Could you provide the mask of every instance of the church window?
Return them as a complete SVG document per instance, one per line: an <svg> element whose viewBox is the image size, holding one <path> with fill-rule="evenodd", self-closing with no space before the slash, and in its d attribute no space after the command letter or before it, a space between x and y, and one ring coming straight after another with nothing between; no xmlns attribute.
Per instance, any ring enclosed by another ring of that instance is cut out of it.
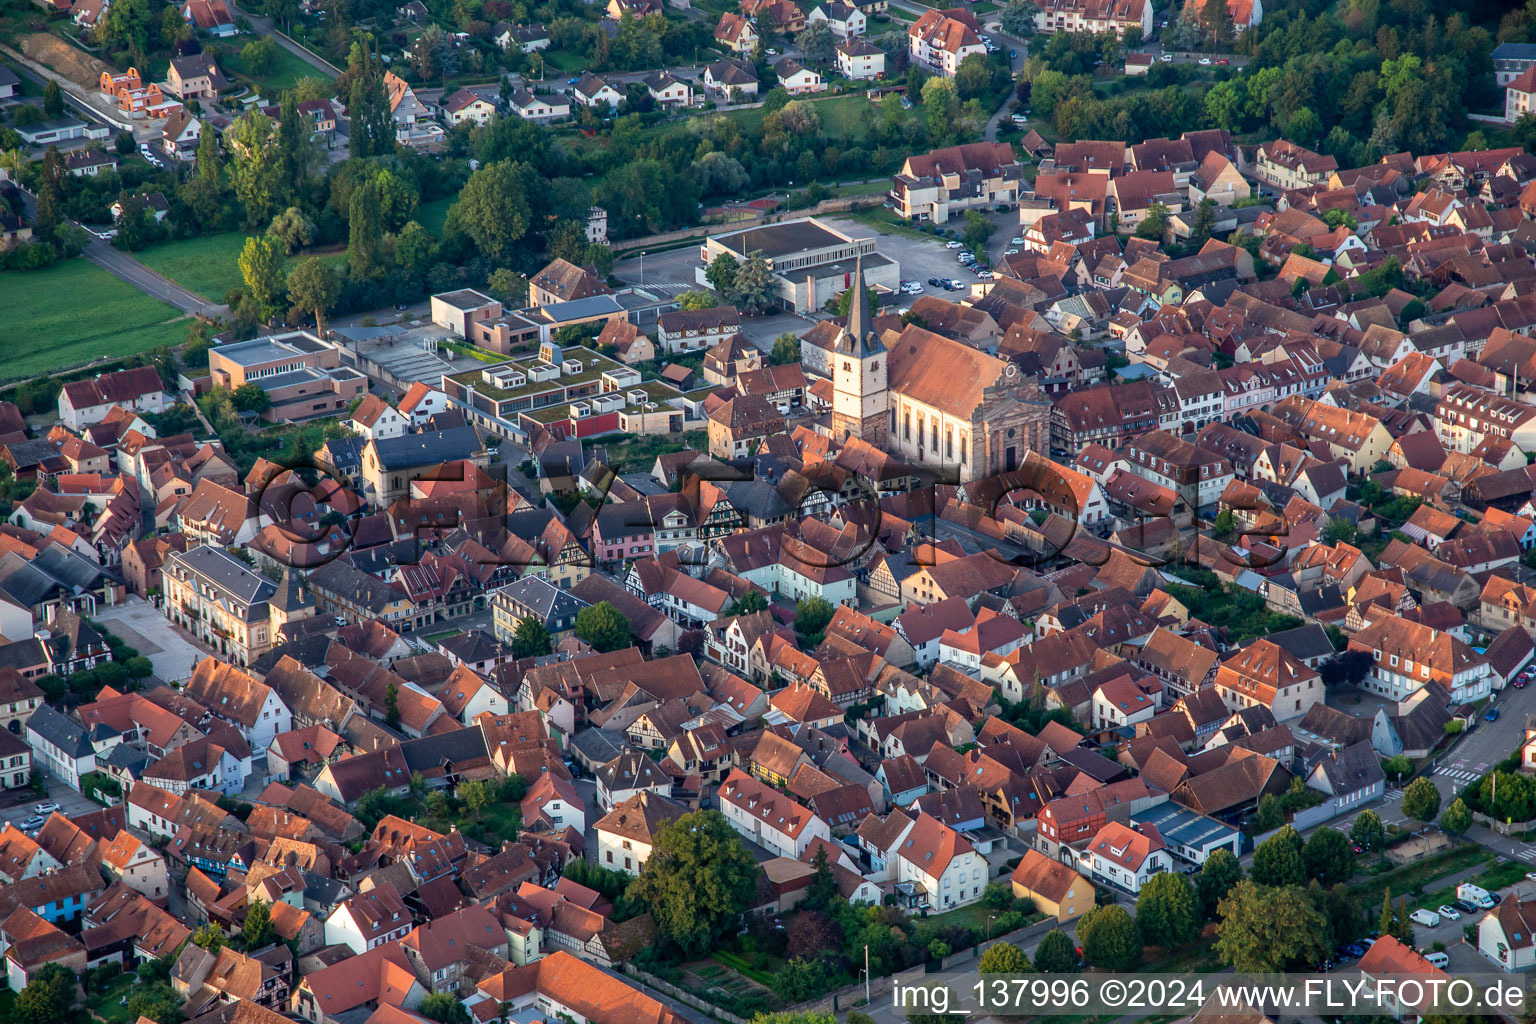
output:
<svg viewBox="0 0 1536 1024"><path fill-rule="evenodd" d="M953 430L950 428L946 428L945 437L945 453L947 458L953 457L954 442Z"/></svg>
<svg viewBox="0 0 1536 1024"><path fill-rule="evenodd" d="M903 419L903 430L904 440L910 441L912 436L912 422L911 411L909 408L904 410Z"/></svg>
<svg viewBox="0 0 1536 1024"><path fill-rule="evenodd" d="M935 417L931 422L931 447L937 451L939 444L939 421Z"/></svg>

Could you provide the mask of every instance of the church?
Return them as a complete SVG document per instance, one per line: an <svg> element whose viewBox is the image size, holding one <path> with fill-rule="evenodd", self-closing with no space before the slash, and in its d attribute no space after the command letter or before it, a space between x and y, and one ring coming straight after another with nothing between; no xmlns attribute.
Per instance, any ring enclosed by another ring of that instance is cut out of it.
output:
<svg viewBox="0 0 1536 1024"><path fill-rule="evenodd" d="M911 324L877 337L872 325L862 268L856 264L847 326L838 335L829 357L833 394L830 434L836 440L854 436L963 483L1018 468L1030 449L1049 456L1050 403L1034 378L1023 375L1014 363Z"/></svg>

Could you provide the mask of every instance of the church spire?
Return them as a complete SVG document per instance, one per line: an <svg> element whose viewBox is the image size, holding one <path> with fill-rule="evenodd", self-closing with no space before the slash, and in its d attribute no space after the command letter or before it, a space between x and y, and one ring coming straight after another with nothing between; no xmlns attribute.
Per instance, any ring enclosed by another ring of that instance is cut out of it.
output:
<svg viewBox="0 0 1536 1024"><path fill-rule="evenodd" d="M863 357L885 349L875 334L870 319L867 292L862 270L862 256L857 258L850 291L848 320L840 346L841 351Z"/></svg>

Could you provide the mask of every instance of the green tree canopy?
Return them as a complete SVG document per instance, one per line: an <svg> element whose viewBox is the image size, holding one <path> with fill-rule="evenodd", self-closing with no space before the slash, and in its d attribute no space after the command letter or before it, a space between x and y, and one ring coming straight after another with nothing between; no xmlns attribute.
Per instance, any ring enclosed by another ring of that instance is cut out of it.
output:
<svg viewBox="0 0 1536 1024"><path fill-rule="evenodd" d="M1361 812L1352 823L1349 835L1350 840L1367 850L1381 850L1385 839L1385 828L1380 818L1375 811L1368 809Z"/></svg>
<svg viewBox="0 0 1536 1024"><path fill-rule="evenodd" d="M1080 918L1077 927L1077 937L1083 951L1083 957L1089 964L1115 971L1131 971L1141 963L1142 947L1134 919L1116 903L1092 909Z"/></svg>
<svg viewBox="0 0 1536 1024"><path fill-rule="evenodd" d="M1034 966L1039 971L1049 973L1074 973L1078 970L1079 958L1072 940L1060 929L1056 928L1047 933L1036 948Z"/></svg>
<svg viewBox="0 0 1536 1024"><path fill-rule="evenodd" d="M513 657L519 659L549 654L552 649L551 637L544 623L535 617L530 616L519 619L514 629L513 642Z"/></svg>
<svg viewBox="0 0 1536 1024"><path fill-rule="evenodd" d="M705 954L751 905L756 893L757 868L755 861L725 817L715 810L691 812L663 826L655 835L652 852L627 893L628 898L650 910L656 922L660 936L691 958Z"/></svg>
<svg viewBox="0 0 1536 1024"><path fill-rule="evenodd" d="M1219 927L1215 950L1224 962L1240 973L1276 973L1295 967L1314 965L1326 951L1327 921L1299 885L1269 887L1245 880L1238 883L1218 906Z"/></svg>
<svg viewBox="0 0 1536 1024"><path fill-rule="evenodd" d="M1219 902L1243 876L1243 868L1238 858L1227 849L1223 848L1212 852L1207 858L1198 876L1197 889L1205 916L1214 916Z"/></svg>
<svg viewBox="0 0 1536 1024"><path fill-rule="evenodd" d="M1439 812L1441 800L1438 789L1428 777L1421 776L1413 780L1405 789L1402 800L1402 808L1404 813L1422 824L1434 820Z"/></svg>
<svg viewBox="0 0 1536 1024"><path fill-rule="evenodd" d="M1153 875L1141 888L1137 896L1135 922L1143 944L1170 948L1179 946L1192 940L1199 931L1201 917L1199 901L1195 888L1183 874L1166 871Z"/></svg>
<svg viewBox="0 0 1536 1024"><path fill-rule="evenodd" d="M1020 974L1033 971L1028 957L1018 946L1008 942L997 942L984 951L978 961L977 972L984 974Z"/></svg>
<svg viewBox="0 0 1536 1024"><path fill-rule="evenodd" d="M1440 823L1443 830L1449 834L1458 836L1466 832L1472 823L1471 812L1462 799L1458 797L1443 811L1440 817Z"/></svg>
<svg viewBox="0 0 1536 1024"><path fill-rule="evenodd" d="M1302 843L1299 835L1292 826L1286 825L1255 848L1252 862L1251 875L1255 884L1265 886L1301 885L1305 880L1305 870L1301 855Z"/></svg>
<svg viewBox="0 0 1536 1024"><path fill-rule="evenodd" d="M1319 882L1325 886L1346 882L1353 876L1355 865L1354 855L1344 834L1333 828L1318 828L1308 840L1302 850L1302 860L1306 876Z"/></svg>
<svg viewBox="0 0 1536 1024"><path fill-rule="evenodd" d="M248 237L238 261L246 286L264 319L282 308L286 283L284 268L283 244L271 236Z"/></svg>
<svg viewBox="0 0 1536 1024"><path fill-rule="evenodd" d="M610 602L602 601L597 604L582 608L577 614L574 629L575 635L589 643L600 652L609 652L633 646L634 640L629 621Z"/></svg>

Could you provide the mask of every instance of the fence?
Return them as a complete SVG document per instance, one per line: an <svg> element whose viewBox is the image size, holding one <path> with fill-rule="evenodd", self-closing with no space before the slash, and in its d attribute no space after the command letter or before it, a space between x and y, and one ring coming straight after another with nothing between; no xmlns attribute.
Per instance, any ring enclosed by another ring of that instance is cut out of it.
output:
<svg viewBox="0 0 1536 1024"><path fill-rule="evenodd" d="M1501 835L1508 836L1514 834L1523 835L1536 828L1536 819L1520 822L1504 822L1498 821L1480 812L1473 812L1472 819L1475 823L1483 826Z"/></svg>
<svg viewBox="0 0 1536 1024"><path fill-rule="evenodd" d="M638 980L677 1001L697 1009L726 1024L748 1024L745 1019L718 1007L696 995L660 979L636 967L630 963L626 963L621 966L625 974Z"/></svg>

